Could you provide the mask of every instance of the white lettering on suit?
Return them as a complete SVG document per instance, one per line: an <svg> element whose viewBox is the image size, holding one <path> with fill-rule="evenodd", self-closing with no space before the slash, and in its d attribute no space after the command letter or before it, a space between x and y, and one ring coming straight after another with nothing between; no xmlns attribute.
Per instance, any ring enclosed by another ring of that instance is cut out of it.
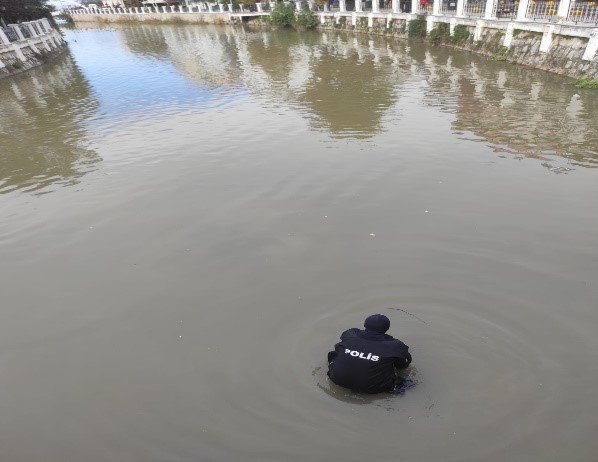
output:
<svg viewBox="0 0 598 462"><path fill-rule="evenodd" d="M374 362L379 361L379 356L373 355L370 353L366 354L358 351L353 350L345 349L345 354L348 354L354 357L359 357L360 359L364 359L374 361Z"/></svg>

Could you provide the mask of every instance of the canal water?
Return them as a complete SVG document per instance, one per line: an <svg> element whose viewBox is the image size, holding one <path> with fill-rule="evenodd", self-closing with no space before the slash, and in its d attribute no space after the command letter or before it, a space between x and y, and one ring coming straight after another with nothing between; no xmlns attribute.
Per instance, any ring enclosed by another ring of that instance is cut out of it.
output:
<svg viewBox="0 0 598 462"><path fill-rule="evenodd" d="M569 79L457 51L339 33L264 32L222 27L131 25L65 31L71 50L57 62L0 83L0 460L4 461L427 461L595 461L598 455L598 93L574 89ZM391 332L410 346L415 361L407 373L418 385L403 396L359 396L330 384L325 375L325 356L344 329L361 326L364 316L379 312L391 317Z"/></svg>

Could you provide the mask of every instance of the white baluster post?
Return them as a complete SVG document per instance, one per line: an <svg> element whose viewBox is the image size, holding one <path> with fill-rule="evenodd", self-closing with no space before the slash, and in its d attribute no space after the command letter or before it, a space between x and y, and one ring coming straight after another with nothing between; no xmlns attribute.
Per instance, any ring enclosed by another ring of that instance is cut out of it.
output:
<svg viewBox="0 0 598 462"><path fill-rule="evenodd" d="M496 0L486 0L486 3L484 17L486 19L496 19L495 4ZM527 0L521 0L522 2Z"/></svg>
<svg viewBox="0 0 598 462"><path fill-rule="evenodd" d="M529 4L529 0L520 0L520 2L518 8L516 20L519 21L526 21L527 19L527 12Z"/></svg>

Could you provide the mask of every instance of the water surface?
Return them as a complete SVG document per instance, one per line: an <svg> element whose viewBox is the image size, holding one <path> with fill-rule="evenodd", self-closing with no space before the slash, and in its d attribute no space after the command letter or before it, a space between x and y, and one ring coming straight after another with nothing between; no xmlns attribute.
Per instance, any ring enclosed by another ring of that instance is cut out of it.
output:
<svg viewBox="0 0 598 462"><path fill-rule="evenodd" d="M56 63L0 82L0 459L4 461L321 461L325 460L486 461L594 461L598 452L598 400L596 396L598 340L598 93L574 89L568 79L447 49L333 33L264 32L222 27L132 25L67 31L71 51ZM403 397L360 397L331 385L325 377L325 355L343 329L358 326L374 311L391 317L391 332L411 346L414 362L408 373L420 383Z"/></svg>

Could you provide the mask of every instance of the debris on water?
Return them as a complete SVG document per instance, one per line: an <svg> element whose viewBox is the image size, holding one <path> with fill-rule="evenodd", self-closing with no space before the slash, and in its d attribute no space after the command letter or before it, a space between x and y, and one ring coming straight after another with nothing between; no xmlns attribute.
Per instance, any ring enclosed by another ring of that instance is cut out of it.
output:
<svg viewBox="0 0 598 462"><path fill-rule="evenodd" d="M425 213L429 213L429 210L425 210Z"/></svg>
<svg viewBox="0 0 598 462"><path fill-rule="evenodd" d="M182 335L179 335L179 339L183 338L182 337Z"/></svg>
<svg viewBox="0 0 598 462"><path fill-rule="evenodd" d="M375 233L371 233L369 234L371 237L375 237L377 235Z"/></svg>
<svg viewBox="0 0 598 462"><path fill-rule="evenodd" d="M327 214L326 216L325 214L324 218L328 218Z"/></svg>

